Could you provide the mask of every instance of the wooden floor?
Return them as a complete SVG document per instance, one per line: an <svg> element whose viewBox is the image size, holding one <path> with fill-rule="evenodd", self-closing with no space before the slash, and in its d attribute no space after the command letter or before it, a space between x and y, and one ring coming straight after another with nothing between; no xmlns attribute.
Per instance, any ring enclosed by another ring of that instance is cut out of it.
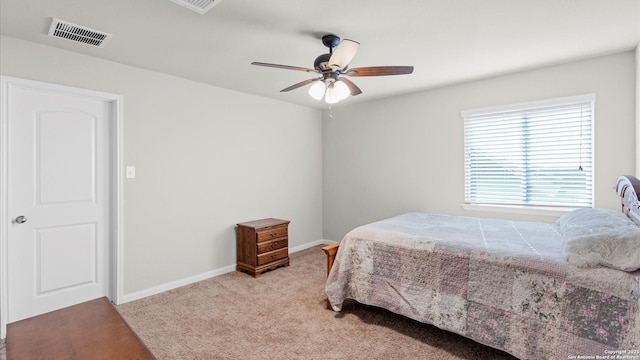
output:
<svg viewBox="0 0 640 360"><path fill-rule="evenodd" d="M13 323L8 324L6 342L7 360L54 359L138 359L142 360L155 358L129 327L107 298L101 298L84 303Z"/></svg>

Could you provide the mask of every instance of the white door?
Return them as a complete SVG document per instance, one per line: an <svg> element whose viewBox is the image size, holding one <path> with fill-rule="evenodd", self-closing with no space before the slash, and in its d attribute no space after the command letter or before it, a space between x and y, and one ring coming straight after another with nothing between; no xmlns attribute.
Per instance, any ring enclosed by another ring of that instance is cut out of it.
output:
<svg viewBox="0 0 640 360"><path fill-rule="evenodd" d="M111 102L101 99L28 87L13 86L8 91L8 214L11 219L8 228L8 323L16 321L100 297L109 295L110 231L110 178L110 122L113 118Z"/></svg>

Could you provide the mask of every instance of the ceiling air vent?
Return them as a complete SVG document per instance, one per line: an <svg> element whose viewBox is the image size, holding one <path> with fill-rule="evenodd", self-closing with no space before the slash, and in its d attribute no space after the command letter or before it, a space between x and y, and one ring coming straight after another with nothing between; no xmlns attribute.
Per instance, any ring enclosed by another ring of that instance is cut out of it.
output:
<svg viewBox="0 0 640 360"><path fill-rule="evenodd" d="M222 0L170 0L173 2L183 6L187 8L200 14L204 14L220 2Z"/></svg>
<svg viewBox="0 0 640 360"><path fill-rule="evenodd" d="M103 47L112 36L111 34L106 33L92 29L67 22L59 19L53 18L48 34L50 36L65 39L98 47Z"/></svg>

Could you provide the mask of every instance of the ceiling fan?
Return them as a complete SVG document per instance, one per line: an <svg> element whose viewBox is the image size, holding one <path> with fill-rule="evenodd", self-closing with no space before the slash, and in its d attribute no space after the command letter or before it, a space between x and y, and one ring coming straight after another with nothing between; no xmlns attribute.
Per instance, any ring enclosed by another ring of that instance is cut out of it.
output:
<svg viewBox="0 0 640 360"><path fill-rule="evenodd" d="M313 83L309 90L309 94L318 101L324 97L326 103L332 104L344 99L350 95L355 96L362 93L361 89L351 81L343 76L355 77L360 76L381 76L411 74L414 66L380 66L353 68L348 68L350 61L354 58L359 46L358 42L347 39L341 40L337 35L330 34L322 36L322 43L329 48L329 53L318 56L314 62L314 69L292 66L258 62L252 62L252 65L263 66L321 74L321 76L300 82L281 90L283 93Z"/></svg>

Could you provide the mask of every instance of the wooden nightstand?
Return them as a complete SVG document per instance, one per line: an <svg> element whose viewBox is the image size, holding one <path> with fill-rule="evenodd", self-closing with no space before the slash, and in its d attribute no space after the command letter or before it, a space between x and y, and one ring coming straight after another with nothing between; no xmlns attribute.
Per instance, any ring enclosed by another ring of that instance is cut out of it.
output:
<svg viewBox="0 0 640 360"><path fill-rule="evenodd" d="M289 266L290 262L288 254L288 225L291 221L269 218L237 224L237 271L245 272L255 277L260 276L263 272L274 269L281 266Z"/></svg>

